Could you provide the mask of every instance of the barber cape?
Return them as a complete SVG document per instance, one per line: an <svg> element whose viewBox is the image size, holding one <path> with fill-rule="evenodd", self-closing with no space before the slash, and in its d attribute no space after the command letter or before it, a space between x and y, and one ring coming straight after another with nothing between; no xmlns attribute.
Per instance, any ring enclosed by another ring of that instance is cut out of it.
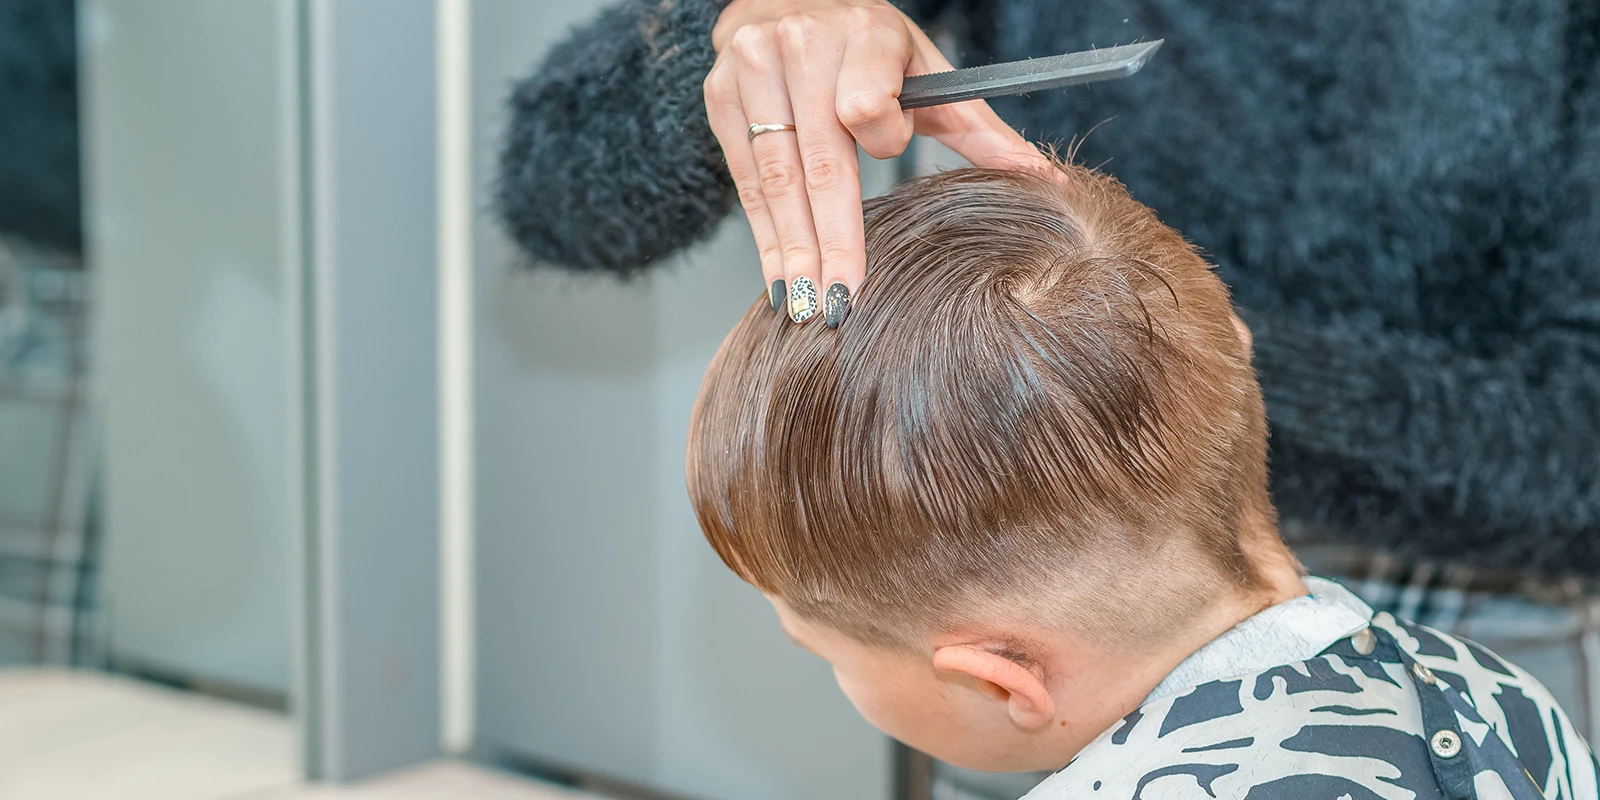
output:
<svg viewBox="0 0 1600 800"><path fill-rule="evenodd" d="M1024 800L1434 800L1594 800L1600 797L1600 765L1565 713L1535 678L1476 644L1379 613L1330 580L1307 579L1311 595L1281 603L1245 621L1186 659L1137 709L1085 748L1069 765L1037 786Z"/></svg>

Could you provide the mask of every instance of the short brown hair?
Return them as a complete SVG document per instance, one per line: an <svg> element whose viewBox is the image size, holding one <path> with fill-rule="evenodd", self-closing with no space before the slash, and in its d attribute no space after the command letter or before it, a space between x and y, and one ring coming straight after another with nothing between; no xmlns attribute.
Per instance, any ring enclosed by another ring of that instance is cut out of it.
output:
<svg viewBox="0 0 1600 800"><path fill-rule="evenodd" d="M790 324L759 299L730 333L705 376L690 424L687 465L690 496L706 537L731 570L804 615L873 643L907 644L918 635L961 628L1000 603L1031 603L1022 613L1076 616L1059 620L1105 634L1158 635L1187 619L1181 608L1158 614L1109 599L1121 577L1164 552L1198 582L1157 575L1166 587L1190 587L1158 602L1193 608L1219 587L1259 588L1259 578L1240 549L1240 521L1248 509L1272 518L1266 483L1266 429L1260 392L1234 324L1227 290L1196 250L1107 175L1059 164L1056 173L963 169L915 180L865 204L868 277L841 327ZM1070 604L1053 596L1075 586Z"/></svg>

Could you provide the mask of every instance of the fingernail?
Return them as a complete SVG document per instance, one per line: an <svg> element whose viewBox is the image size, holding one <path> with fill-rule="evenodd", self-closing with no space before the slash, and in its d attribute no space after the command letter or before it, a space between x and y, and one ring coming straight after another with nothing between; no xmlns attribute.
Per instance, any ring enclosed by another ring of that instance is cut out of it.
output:
<svg viewBox="0 0 1600 800"><path fill-rule="evenodd" d="M848 288L842 283L836 282L831 284L825 296L824 303L824 317L827 327L834 328L840 325L850 311L850 294Z"/></svg>
<svg viewBox="0 0 1600 800"><path fill-rule="evenodd" d="M777 279L772 282L770 289L770 299L774 312L782 315L787 296L784 279Z"/></svg>
<svg viewBox="0 0 1600 800"><path fill-rule="evenodd" d="M814 316L817 310L817 293L815 283L807 277L801 276L794 279L789 289L789 308L790 318L797 323L803 322Z"/></svg>

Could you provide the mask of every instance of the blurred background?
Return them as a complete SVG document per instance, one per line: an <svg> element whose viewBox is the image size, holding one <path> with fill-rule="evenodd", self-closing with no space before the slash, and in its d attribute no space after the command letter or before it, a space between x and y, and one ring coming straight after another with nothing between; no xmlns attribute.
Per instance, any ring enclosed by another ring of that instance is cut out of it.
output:
<svg viewBox="0 0 1600 800"><path fill-rule="evenodd" d="M615 796L704 798L889 798L900 790L892 744L858 719L823 664L785 641L762 598L727 572L703 543L685 496L681 457L690 403L714 347L759 290L753 248L739 222L656 279L626 286L525 270L486 213L504 100L513 78L599 3L504 0L0 0L0 798L186 798L551 796L557 783ZM707 314L670 314L692 298ZM880 191L895 174L888 163L874 177Z"/></svg>
<svg viewBox="0 0 1600 800"><path fill-rule="evenodd" d="M726 571L703 543L683 490L682 447L691 400L711 351L759 287L744 276L755 256L736 224L666 280L627 287L522 271L485 213L502 104L511 79L597 3L238 0L3 0L0 4L0 792L0 798L296 798L300 779L349 783L456 756L498 771L434 764L351 792L423 792L417 797L543 797L509 772L605 790L700 798L891 797L894 751L838 695L826 666L785 643L762 599ZM692 321L663 312L693 296L718 310Z"/></svg>
<svg viewBox="0 0 1600 800"><path fill-rule="evenodd" d="M528 268L489 215L507 93L574 24L593 18L604 0L0 0L0 800L607 797L697 800L985 800L1020 796L1039 776L964 774L896 746L855 716L824 663L788 644L760 596L729 573L704 544L685 496L681 454L691 402L714 348L759 290L755 250L741 216L648 277L626 284ZM1480 638L1539 674L1591 732L1600 684L1600 602L1579 584L1524 587L1464 610L1458 572L1383 560L1343 570L1380 607ZM949 153L921 141L899 161L865 163L865 192L880 193L899 177L957 163ZM1340 574L1340 553L1306 548L1312 566Z"/></svg>

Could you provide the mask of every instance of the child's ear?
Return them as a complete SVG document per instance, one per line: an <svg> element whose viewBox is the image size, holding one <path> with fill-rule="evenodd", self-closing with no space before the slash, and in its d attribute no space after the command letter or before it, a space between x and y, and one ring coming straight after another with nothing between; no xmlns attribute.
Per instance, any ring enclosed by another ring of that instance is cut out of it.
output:
<svg viewBox="0 0 1600 800"><path fill-rule="evenodd" d="M936 669L967 675L976 680L980 690L997 700L1007 703L1009 716L1018 727L1028 730L1036 730L1051 724L1056 712L1053 698L1040 675L1022 664L977 645L964 644L939 647L934 651L933 662Z"/></svg>

